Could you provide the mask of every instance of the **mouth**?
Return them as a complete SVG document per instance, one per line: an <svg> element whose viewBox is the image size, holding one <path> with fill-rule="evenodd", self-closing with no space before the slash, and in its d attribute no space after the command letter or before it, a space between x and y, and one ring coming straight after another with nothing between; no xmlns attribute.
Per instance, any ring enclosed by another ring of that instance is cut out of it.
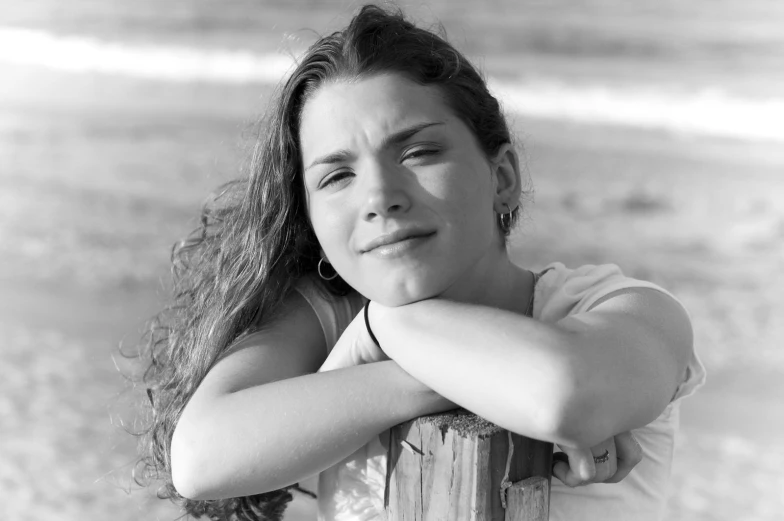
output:
<svg viewBox="0 0 784 521"><path fill-rule="evenodd" d="M425 238L433 235L437 232L432 231L413 229L407 230L400 230L383 235L376 238L367 243L361 250L362 253L368 253L374 250L414 239Z"/></svg>

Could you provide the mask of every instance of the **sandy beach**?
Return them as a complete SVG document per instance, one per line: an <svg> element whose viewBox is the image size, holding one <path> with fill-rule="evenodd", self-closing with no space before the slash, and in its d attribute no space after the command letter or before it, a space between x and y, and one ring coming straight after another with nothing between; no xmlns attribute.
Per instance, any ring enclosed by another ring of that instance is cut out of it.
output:
<svg viewBox="0 0 784 521"><path fill-rule="evenodd" d="M11 500L0 503L0 517L17 520L172 520L180 515L176 508L131 484L134 455L132 402L135 398L119 373L138 369L118 354L120 343L131 351L144 323L167 297L170 245L193 229L200 204L212 189L240 172L270 88L260 85L158 81L105 74L72 73L0 62L0 330L8 341L0 356L0 437L4 463L0 468L0 487ZM689 134L660 129L512 116L535 197L511 247L517 263L534 269L556 260L570 266L615 262L629 275L658 283L677 295L692 313L697 350L710 373L706 386L683 403L668 519L706 521L779 519L783 509L784 467L784 410L778 400L784 393L784 327L779 319L784 313L784 151L780 142ZM292 521L314 519L314 500L297 496L286 518Z"/></svg>

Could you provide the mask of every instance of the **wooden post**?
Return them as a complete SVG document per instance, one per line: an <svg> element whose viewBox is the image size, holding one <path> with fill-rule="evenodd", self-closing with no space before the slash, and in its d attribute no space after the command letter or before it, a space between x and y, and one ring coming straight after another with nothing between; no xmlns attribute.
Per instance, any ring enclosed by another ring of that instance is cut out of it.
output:
<svg viewBox="0 0 784 521"><path fill-rule="evenodd" d="M505 430L463 409L420 417L390 429L385 498L387 521L546 521L548 517L553 444L523 437Z"/></svg>

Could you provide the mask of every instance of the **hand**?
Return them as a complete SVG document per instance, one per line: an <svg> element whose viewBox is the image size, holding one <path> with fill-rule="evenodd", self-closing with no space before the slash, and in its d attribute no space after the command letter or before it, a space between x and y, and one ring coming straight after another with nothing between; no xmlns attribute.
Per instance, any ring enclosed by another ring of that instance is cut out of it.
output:
<svg viewBox="0 0 784 521"><path fill-rule="evenodd" d="M364 307L347 327L319 370L321 372L370 363L391 360L382 349L376 345L368 333L364 319Z"/></svg>
<svg viewBox="0 0 784 521"><path fill-rule="evenodd" d="M606 440L595 447L587 448L568 448L559 446L564 452L554 454L553 474L567 486L573 487L595 483L617 483L624 479L642 459L642 449L633 436L631 432L624 432ZM604 463L596 463L593 458L603 456L605 451L609 451L609 460Z"/></svg>

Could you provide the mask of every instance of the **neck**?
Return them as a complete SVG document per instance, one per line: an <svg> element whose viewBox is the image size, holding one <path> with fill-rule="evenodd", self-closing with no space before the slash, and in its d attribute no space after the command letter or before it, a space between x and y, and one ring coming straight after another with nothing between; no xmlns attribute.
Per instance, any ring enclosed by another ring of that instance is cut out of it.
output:
<svg viewBox="0 0 784 521"><path fill-rule="evenodd" d="M533 291L533 274L529 271L512 263L505 249L498 255L481 259L474 268L471 273L464 276L445 292L441 295L445 298L456 301L488 306L515 312L521 314L525 313Z"/></svg>

